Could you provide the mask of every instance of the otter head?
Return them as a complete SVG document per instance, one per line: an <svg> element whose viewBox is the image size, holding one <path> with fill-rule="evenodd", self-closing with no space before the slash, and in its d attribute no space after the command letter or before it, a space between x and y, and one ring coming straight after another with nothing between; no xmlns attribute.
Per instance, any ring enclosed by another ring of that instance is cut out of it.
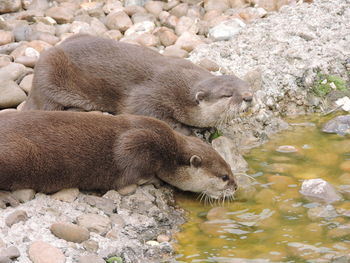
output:
<svg viewBox="0 0 350 263"><path fill-rule="evenodd" d="M224 160L214 149L199 139L192 137L187 137L186 139L187 147L184 147L184 158L175 170L169 173L159 174L158 177L164 181L182 190L187 191L202 193L202 194L214 199L228 199L232 197L237 188L237 183L229 165Z"/></svg>
<svg viewBox="0 0 350 263"><path fill-rule="evenodd" d="M248 83L233 75L229 75L225 76L214 76L200 81L194 86L193 91L194 91L193 98L197 104L193 109L191 116L194 120L190 125L198 127L217 127L221 124L235 118L237 114L246 111L251 106L253 99L253 95Z"/></svg>

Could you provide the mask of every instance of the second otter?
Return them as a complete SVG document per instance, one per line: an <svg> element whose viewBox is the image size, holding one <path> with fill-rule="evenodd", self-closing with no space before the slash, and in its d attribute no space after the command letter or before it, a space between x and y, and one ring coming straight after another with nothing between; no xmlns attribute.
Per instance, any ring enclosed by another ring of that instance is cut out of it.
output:
<svg viewBox="0 0 350 263"><path fill-rule="evenodd" d="M35 68L32 89L23 110L61 110L73 108L85 111L102 111L114 114L126 113L150 116L164 121L186 134L190 132L189 127L197 127L201 128L216 127L224 120L235 117L238 112L247 108L253 98L248 84L235 76L214 76L210 72L195 65L185 59L166 57L148 48L87 35L76 35L69 38L57 46L43 52Z"/></svg>

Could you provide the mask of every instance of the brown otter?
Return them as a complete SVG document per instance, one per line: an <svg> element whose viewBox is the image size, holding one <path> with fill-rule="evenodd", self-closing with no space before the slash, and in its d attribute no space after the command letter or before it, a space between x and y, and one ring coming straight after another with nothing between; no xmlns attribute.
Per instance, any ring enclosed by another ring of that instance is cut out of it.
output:
<svg viewBox="0 0 350 263"><path fill-rule="evenodd" d="M224 120L247 108L252 100L252 94L247 83L235 76L214 76L208 71L191 63L185 59L166 57L148 48L87 35L76 35L69 38L57 46L42 53L34 71L33 86L23 110L61 110L72 108L88 111L97 110L114 114L126 113L149 116L162 120L185 133L189 132L189 126L206 128L215 127Z"/></svg>
<svg viewBox="0 0 350 263"><path fill-rule="evenodd" d="M182 190L200 192L217 199L232 196L237 187L234 177L229 166L218 153L205 143L194 137L189 137L172 130L170 126L163 122L149 117L130 115L109 116L95 113L29 111L27 112L9 112L0 115L0 189L5 190L13 190L27 188L49 193L65 188L76 187L85 190L100 190L119 189L131 184L136 184L158 178Z"/></svg>

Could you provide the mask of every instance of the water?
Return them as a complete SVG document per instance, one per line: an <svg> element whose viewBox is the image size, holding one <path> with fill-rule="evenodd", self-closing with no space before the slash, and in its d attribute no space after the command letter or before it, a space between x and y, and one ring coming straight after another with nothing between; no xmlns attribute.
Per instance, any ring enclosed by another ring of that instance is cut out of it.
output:
<svg viewBox="0 0 350 263"><path fill-rule="evenodd" d="M320 131L321 124L331 117L323 118L317 116L288 120L292 125L290 129L274 136L267 144L252 150L245 157L251 169L247 173L255 178L254 187L249 187L250 191L245 192L246 199L226 204L220 207L206 206L198 201L195 196L186 194L178 194L177 199L178 204L189 212L188 221L176 237L178 243L176 247L178 255L177 262L216 262L221 263L252 262L329 262L336 257L350 253L350 200L344 200L328 206L305 199L300 193L301 184L305 179L322 178L337 188L350 184L350 137L326 134ZM293 153L282 153L275 150L282 145L289 145L295 147L297 151ZM319 217L320 214L327 217Z"/></svg>

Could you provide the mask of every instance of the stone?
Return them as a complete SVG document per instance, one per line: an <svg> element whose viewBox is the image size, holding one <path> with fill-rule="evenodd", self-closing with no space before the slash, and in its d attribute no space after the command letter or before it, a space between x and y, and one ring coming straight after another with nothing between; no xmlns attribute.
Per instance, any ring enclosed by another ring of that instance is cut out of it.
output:
<svg viewBox="0 0 350 263"><path fill-rule="evenodd" d="M12 213L6 217L5 222L8 227L10 227L15 224L22 221L23 222L27 221L28 220L28 216L26 212L23 210L16 210L16 211Z"/></svg>
<svg viewBox="0 0 350 263"><path fill-rule="evenodd" d="M227 209L223 207L215 207L211 209L210 209L207 214L207 219L211 221L212 220L218 220L227 219L229 218L228 211L229 213L228 209Z"/></svg>
<svg viewBox="0 0 350 263"><path fill-rule="evenodd" d="M113 200L107 198L94 196L90 195L84 196L83 201L83 202L88 204L101 210L104 211L105 214L109 215L113 214L116 208L116 207Z"/></svg>
<svg viewBox="0 0 350 263"><path fill-rule="evenodd" d="M104 33L108 31L107 27L98 19L94 17L94 19L93 17L90 23L91 30L97 34L99 36L103 35Z"/></svg>
<svg viewBox="0 0 350 263"><path fill-rule="evenodd" d="M114 29L120 30L121 32L125 32L128 28L132 26L133 23L132 22L128 15L124 12L122 11L118 11L120 12L116 12L109 14L106 18L106 24L107 28L111 30Z"/></svg>
<svg viewBox="0 0 350 263"><path fill-rule="evenodd" d="M178 37L177 37L175 33L174 33L169 29L165 27L160 27L155 33L156 36L158 36L161 44L166 47L169 46L173 45L176 41Z"/></svg>
<svg viewBox="0 0 350 263"><path fill-rule="evenodd" d="M102 258L98 256L93 254L89 254L89 255L80 256L78 262L79 263L105 263L106 261Z"/></svg>
<svg viewBox="0 0 350 263"><path fill-rule="evenodd" d="M71 223L67 223L59 222L51 225L50 229L53 234L57 237L65 240L70 242L81 243L84 241L89 239L90 235L89 231L85 228L76 225Z"/></svg>
<svg viewBox="0 0 350 263"><path fill-rule="evenodd" d="M179 20L179 18L173 15L171 15L167 16L164 20L163 25L172 29L176 29L175 28Z"/></svg>
<svg viewBox="0 0 350 263"><path fill-rule="evenodd" d="M26 99L26 95L24 91L12 80L7 80L0 82L0 108L6 108L15 107L17 106ZM1 74L1 68L0 70L0 76Z"/></svg>
<svg viewBox="0 0 350 263"><path fill-rule="evenodd" d="M298 151L296 147L289 145L281 145L283 146L278 146L276 150L277 152L286 153L293 153Z"/></svg>
<svg viewBox="0 0 350 263"><path fill-rule="evenodd" d="M8 65L12 62L13 62L13 57L8 55L2 54L0 54L0 68Z"/></svg>
<svg viewBox="0 0 350 263"><path fill-rule="evenodd" d="M6 257L10 259L15 259L19 257L20 257L20 252L17 247L13 246L11 246L6 248L0 249L0 255L4 257Z"/></svg>
<svg viewBox="0 0 350 263"><path fill-rule="evenodd" d="M161 243L165 242L169 242L170 241L170 237L167 235L161 234L157 236L157 242Z"/></svg>
<svg viewBox="0 0 350 263"><path fill-rule="evenodd" d="M158 46L160 42L158 37L150 33L144 33L140 35L136 38L136 40L140 45L149 47L153 47Z"/></svg>
<svg viewBox="0 0 350 263"><path fill-rule="evenodd" d="M126 7L132 5L142 6L148 1L150 0L125 0L124 3L124 4Z"/></svg>
<svg viewBox="0 0 350 263"><path fill-rule="evenodd" d="M225 10L230 8L230 4L229 0L205 0L204 3L204 7L206 11L214 10L225 11Z"/></svg>
<svg viewBox="0 0 350 263"><path fill-rule="evenodd" d="M340 164L340 169L346 172L350 172L350 160L347 160L343 162Z"/></svg>
<svg viewBox="0 0 350 263"><path fill-rule="evenodd" d="M87 228L90 232L94 232L101 235L102 236L106 234L111 228L111 221L108 217L100 215L94 214L85 214L78 217L77 220L79 226Z"/></svg>
<svg viewBox="0 0 350 263"><path fill-rule="evenodd" d="M158 17L158 16L163 9L164 3L160 1L149 1L145 3L144 7L148 12L152 14L156 17Z"/></svg>
<svg viewBox="0 0 350 263"><path fill-rule="evenodd" d="M311 179L307 180L304 180L301 188L300 193L310 200L319 201L326 203L331 203L342 200L342 197L329 183L322 179Z"/></svg>
<svg viewBox="0 0 350 263"><path fill-rule="evenodd" d="M329 219L327 220L334 218L338 216L336 209L331 205L321 205L323 206L318 206L308 209L307 213L308 217L311 221L318 221L324 219Z"/></svg>
<svg viewBox="0 0 350 263"><path fill-rule="evenodd" d="M124 12L129 16L131 17L132 16L137 13L147 13L146 9L140 6L132 5L134 6L128 6L124 8Z"/></svg>
<svg viewBox="0 0 350 263"><path fill-rule="evenodd" d="M103 35L103 37L116 40L118 41L119 40L123 37L122 33L118 30L110 30L106 32Z"/></svg>
<svg viewBox="0 0 350 263"><path fill-rule="evenodd" d="M277 1L269 0L254 0L253 3L259 7L263 8L268 11L277 11Z"/></svg>
<svg viewBox="0 0 350 263"><path fill-rule="evenodd" d="M66 259L64 255L61 250L45 242L41 241L35 241L29 246L28 253L30 260L34 263L65 263Z"/></svg>
<svg viewBox="0 0 350 263"><path fill-rule="evenodd" d="M203 20L205 21L209 21L207 22L211 21L216 18L222 15L222 12L218 10L211 10L207 12L206 12L204 16L203 15Z"/></svg>
<svg viewBox="0 0 350 263"><path fill-rule="evenodd" d="M246 1L244 0L229 0L230 7L232 8L236 8L245 7L243 6L247 5Z"/></svg>
<svg viewBox="0 0 350 263"><path fill-rule="evenodd" d="M124 36L129 36L141 35L145 33L150 33L155 29L155 25L153 22L149 21L144 21L135 24L125 31Z"/></svg>
<svg viewBox="0 0 350 263"><path fill-rule="evenodd" d="M54 19L58 24L64 24L73 22L74 16L74 11L68 8L62 7L52 7L48 9L47 9L45 13L45 15L50 17Z"/></svg>
<svg viewBox="0 0 350 263"><path fill-rule="evenodd" d="M152 240L150 240L146 242L146 245L153 246L159 246L160 245L159 242Z"/></svg>
<svg viewBox="0 0 350 263"><path fill-rule="evenodd" d="M137 186L136 184L131 184L131 185L123 187L124 188L118 189L118 193L121 195L125 196L126 195L130 195L136 192Z"/></svg>
<svg viewBox="0 0 350 263"><path fill-rule="evenodd" d="M52 197L52 198L57 200L66 202L70 203L72 202L78 197L79 193L79 189L75 188L72 188L68 189L63 189L56 193L50 196Z"/></svg>
<svg viewBox="0 0 350 263"><path fill-rule="evenodd" d="M27 67L34 68L35 64L37 63L38 59L37 57L21 56L19 57L17 57L14 62L17 63L21 64Z"/></svg>
<svg viewBox="0 0 350 263"><path fill-rule="evenodd" d="M121 215L116 214L112 214L110 217L111 222L114 228L121 229L126 225L125 221Z"/></svg>
<svg viewBox="0 0 350 263"><path fill-rule="evenodd" d="M278 196L276 192L270 189L265 189L267 188L263 189L255 195L255 199L257 203L262 204L273 204L276 202L277 196Z"/></svg>
<svg viewBox="0 0 350 263"><path fill-rule="evenodd" d="M104 194L103 197L108 199L113 200L113 201L118 207L121 201L121 196L117 191L113 190L110 190Z"/></svg>
<svg viewBox="0 0 350 263"><path fill-rule="evenodd" d="M35 49L36 51L40 53L41 52L51 47L51 45L50 44L40 40L34 40L28 43L28 47ZM29 55L26 52L28 52L28 48L25 48L25 54L25 55ZM32 54L31 56L38 56L33 54Z"/></svg>
<svg viewBox="0 0 350 263"><path fill-rule="evenodd" d="M34 1L30 1L30 3L26 6L22 6L26 9L29 10L39 10L43 11L49 8L49 4L48 0L32 0ZM25 2L24 0L23 2ZM24 3L22 4L24 5Z"/></svg>
<svg viewBox="0 0 350 263"><path fill-rule="evenodd" d="M105 3L105 4L102 9L104 13L108 15L109 14L115 12L117 12L125 10L121 2L119 1L112 1L114 2L109 2Z"/></svg>
<svg viewBox="0 0 350 263"><path fill-rule="evenodd" d="M343 238L349 236L350 236L350 224L346 224L348 225L342 225L333 229L329 230L327 234L330 238L336 239Z"/></svg>
<svg viewBox="0 0 350 263"><path fill-rule="evenodd" d="M98 17L103 15L102 6L103 8L104 3L102 2L93 1L91 2L87 2L83 3L80 5L81 9L87 12L90 16L94 17Z"/></svg>
<svg viewBox="0 0 350 263"><path fill-rule="evenodd" d="M350 115L341 115L343 116L338 116L325 123L322 128L322 131L326 133L335 133L341 135L350 134Z"/></svg>
<svg viewBox="0 0 350 263"><path fill-rule="evenodd" d="M147 21L155 23L156 21L156 19L154 15L153 14L145 13L138 13L134 14L131 18L132 22L135 24Z"/></svg>
<svg viewBox="0 0 350 263"><path fill-rule="evenodd" d="M189 7L187 3L182 3L173 8L170 12L170 14L175 16L179 18L180 18L187 15L187 13L189 9Z"/></svg>
<svg viewBox="0 0 350 263"><path fill-rule="evenodd" d="M74 21L71 25L70 31L68 31L75 34L82 33L90 33L90 35L92 31L90 25L88 23L80 21Z"/></svg>
<svg viewBox="0 0 350 263"><path fill-rule="evenodd" d="M245 27L245 23L239 19L236 18L231 20L225 21L214 27L209 30L209 37L214 41L223 41L230 40L241 31L241 29Z"/></svg>
<svg viewBox="0 0 350 263"><path fill-rule="evenodd" d="M189 52L193 51L196 47L204 43L199 36L192 33L186 32L184 32L177 40L175 44L177 46Z"/></svg>
<svg viewBox="0 0 350 263"><path fill-rule="evenodd" d="M24 65L16 63L10 63L10 64L4 67L0 68L0 83L1 81L12 80L17 80L17 79L25 74L26 70ZM1 86L1 82L0 84Z"/></svg>
<svg viewBox="0 0 350 263"><path fill-rule="evenodd" d="M99 247L99 246L98 242L97 242L93 240L87 240L82 243L83 246L86 251L94 253L98 251Z"/></svg>
<svg viewBox="0 0 350 263"><path fill-rule="evenodd" d="M20 10L22 3L21 5L21 0L1 0L0 3L0 14L8 13L13 12L19 11L19 8Z"/></svg>
<svg viewBox="0 0 350 263"><path fill-rule="evenodd" d="M205 59L200 60L198 63L199 66L207 70L215 72L215 71L219 71L220 70L220 66L218 64L211 60L207 58L203 58Z"/></svg>
<svg viewBox="0 0 350 263"><path fill-rule="evenodd" d="M195 20L195 19L189 17L183 16L182 18L181 16L175 27L175 33L179 36L181 36L183 33L188 32L194 34L196 34L197 33L199 29Z"/></svg>
<svg viewBox="0 0 350 263"><path fill-rule="evenodd" d="M5 191L0 191L0 208L5 208L8 206L16 207L20 204L18 200L9 192ZM4 109L6 110L2 110L1 113L5 113L13 111L13 112L16 110L12 109ZM1 95L0 97L1 99Z"/></svg>
<svg viewBox="0 0 350 263"><path fill-rule="evenodd" d="M22 80L19 85L20 88L28 94L31 89L32 85L32 81L33 81L34 74L30 74L26 76L25 76Z"/></svg>
<svg viewBox="0 0 350 263"><path fill-rule="evenodd" d="M8 43L14 42L14 34L10 31L0 30L0 46L3 45L10 44Z"/></svg>
<svg viewBox="0 0 350 263"><path fill-rule="evenodd" d="M173 45L169 46L167 46L164 50L163 55L166 56L175 57L184 58L188 57L188 53L187 51L180 48L180 47Z"/></svg>
<svg viewBox="0 0 350 263"><path fill-rule="evenodd" d="M181 1L175 0L170 0L164 4L163 9L166 11L168 11L174 8L181 3L179 2Z"/></svg>
<svg viewBox="0 0 350 263"><path fill-rule="evenodd" d="M280 192L287 190L288 186L290 185L294 185L296 184L295 180L291 177L278 175L273 175L268 177L268 180L271 184L271 188Z"/></svg>

